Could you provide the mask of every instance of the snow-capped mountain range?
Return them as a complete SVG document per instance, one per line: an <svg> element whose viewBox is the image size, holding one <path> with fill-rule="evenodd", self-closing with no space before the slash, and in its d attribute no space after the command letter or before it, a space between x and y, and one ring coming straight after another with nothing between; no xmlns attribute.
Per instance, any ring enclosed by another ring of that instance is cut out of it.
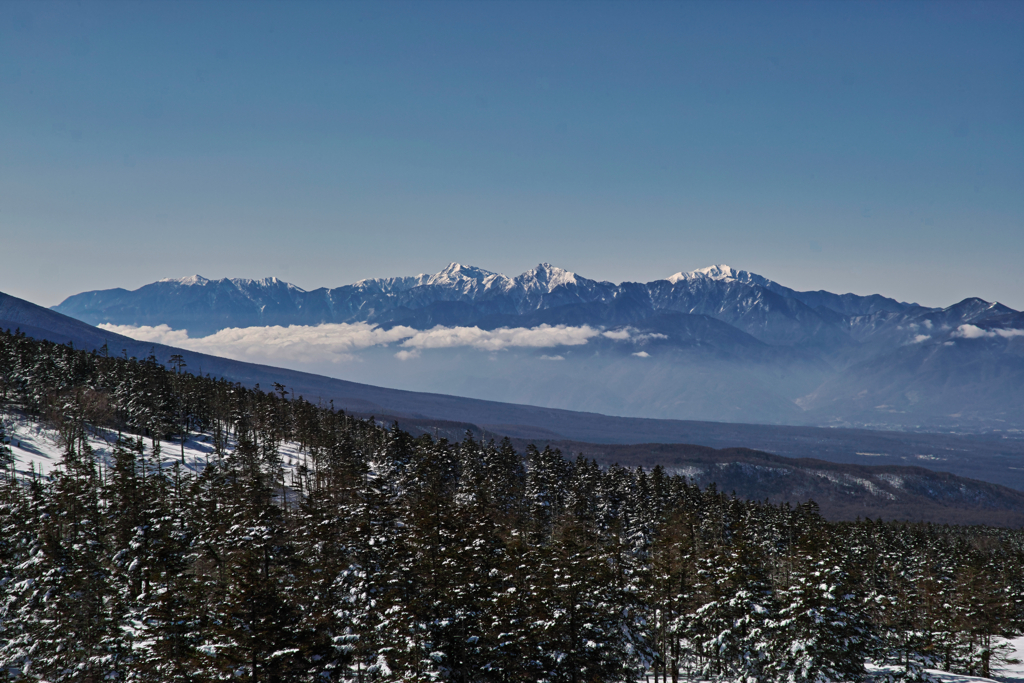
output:
<svg viewBox="0 0 1024 683"><path fill-rule="evenodd" d="M345 286L307 291L276 278L211 280L198 276L161 280L133 291L121 289L94 291L72 296L53 309L92 324L167 325L201 336L227 327L365 321L421 327L436 324L484 325L519 324L514 318L552 310L572 318L568 307L590 307L579 322L606 326L642 319L662 310L709 316L736 326L769 343L814 337L816 332L796 333L784 319L814 325L835 322L835 317L904 312L917 307L880 296L835 295L827 292L797 292L758 275L721 264L645 283L614 283L589 279L546 263L513 277L454 262L436 274L361 280Z"/></svg>
<svg viewBox="0 0 1024 683"><path fill-rule="evenodd" d="M719 264L645 283L596 281L546 263L513 277L454 262L436 274L362 280L345 286L307 291L276 278L211 280L198 276L158 281L133 291L115 289L75 294L54 310L94 325L168 326L197 338L228 328L355 323L426 330L456 327L490 330L557 325L631 331L628 342L594 341L584 346L536 352L536 357L565 360L554 373L549 365L532 371L525 360L478 366L464 356L455 366L437 365L433 373L404 366L350 368L348 378L403 387L612 414L739 421L894 426L986 424L1024 425L1024 313L973 297L944 308L929 308L881 296L796 291L761 275Z"/></svg>

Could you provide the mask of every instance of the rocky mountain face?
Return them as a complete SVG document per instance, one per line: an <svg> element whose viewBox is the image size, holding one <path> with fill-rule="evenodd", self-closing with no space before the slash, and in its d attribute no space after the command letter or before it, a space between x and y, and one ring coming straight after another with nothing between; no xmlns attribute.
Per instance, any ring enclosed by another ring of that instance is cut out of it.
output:
<svg viewBox="0 0 1024 683"><path fill-rule="evenodd" d="M507 328L564 325L635 331L627 343L596 342L583 347L558 349L558 371L521 359L484 367L460 356L436 363L437 372L388 377L390 383L422 390L451 390L478 397L624 415L739 421L981 431L1024 428L1024 315L1003 305L972 298L937 310L881 296L794 291L763 276L719 265L644 283L595 281L545 263L514 277L453 263L436 274L359 281L347 286L306 291L275 278L210 280L197 276L159 281L132 291L117 289L82 293L66 299L55 310L91 324L166 325L198 338L228 327L366 322L386 328L400 325L422 330L443 327ZM642 368L628 358L640 355L649 361ZM392 370L375 368L367 381ZM451 379L462 369L467 377Z"/></svg>

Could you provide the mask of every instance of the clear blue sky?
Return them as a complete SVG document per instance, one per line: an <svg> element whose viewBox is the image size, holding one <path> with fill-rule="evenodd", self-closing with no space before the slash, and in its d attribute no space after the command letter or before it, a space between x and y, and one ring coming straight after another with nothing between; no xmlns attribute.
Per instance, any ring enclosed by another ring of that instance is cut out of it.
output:
<svg viewBox="0 0 1024 683"><path fill-rule="evenodd" d="M597 279L645 281L718 262L746 268L796 288L882 294L941 306L974 295L1024 309L1024 2L852 2L781 3L417 2L148 2L6 2L0 11L0 290L49 306L80 290L145 284L169 276L280 277L307 288L345 284L360 278L435 271L454 260L514 275L545 260Z"/></svg>

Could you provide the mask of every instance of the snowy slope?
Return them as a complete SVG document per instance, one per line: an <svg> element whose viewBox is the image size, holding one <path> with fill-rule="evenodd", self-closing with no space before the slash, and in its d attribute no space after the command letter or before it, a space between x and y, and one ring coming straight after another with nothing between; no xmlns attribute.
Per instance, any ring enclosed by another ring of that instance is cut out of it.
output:
<svg viewBox="0 0 1024 683"><path fill-rule="evenodd" d="M937 683L986 683L992 681L1007 683L1024 683L1024 637L1019 637L1012 639L999 641L1004 645L1008 646L1007 653L1011 661L995 670L992 678L954 674L935 669L926 670L927 674ZM896 673L892 667L878 667L868 664L868 671L881 679L888 672Z"/></svg>
<svg viewBox="0 0 1024 683"><path fill-rule="evenodd" d="M7 429L18 472L24 475L35 473L41 476L47 476L61 465L63 451L57 432L16 413L0 415ZM162 466L169 468L178 462L194 472L200 472L215 456L212 434L192 433L183 445L180 441L159 440ZM90 427L89 444L100 460L105 466L112 462L112 451L117 439L117 433L105 429ZM304 454L297 443L284 442L279 449L287 473L304 462ZM146 457L152 457L154 442L146 438L144 442ZM233 450L235 444L230 438L225 446L227 451Z"/></svg>

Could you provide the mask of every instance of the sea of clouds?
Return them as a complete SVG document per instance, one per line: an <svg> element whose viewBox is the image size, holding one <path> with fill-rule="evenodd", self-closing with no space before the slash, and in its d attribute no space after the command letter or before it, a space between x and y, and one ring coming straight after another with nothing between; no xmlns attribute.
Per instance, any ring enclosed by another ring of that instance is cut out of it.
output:
<svg viewBox="0 0 1024 683"><path fill-rule="evenodd" d="M259 363L278 363L285 361L308 364L328 361L336 363L354 360L358 351L375 347L393 346L399 348L393 355L400 360L410 360L419 357L424 350L465 347L487 352L499 352L516 348L546 349L567 346L582 346L598 336L619 342L664 335L643 335L629 328L607 331L585 325L576 327L542 325L531 328L502 328L494 330L484 330L477 327L437 327L427 330L417 330L410 327L398 326L387 329L368 323L343 323L312 326L273 326L224 329L206 337L191 338L186 330L173 330L168 325L150 326L130 326L103 324L99 328L138 340L159 343L218 356ZM559 355L547 359L562 359Z"/></svg>

